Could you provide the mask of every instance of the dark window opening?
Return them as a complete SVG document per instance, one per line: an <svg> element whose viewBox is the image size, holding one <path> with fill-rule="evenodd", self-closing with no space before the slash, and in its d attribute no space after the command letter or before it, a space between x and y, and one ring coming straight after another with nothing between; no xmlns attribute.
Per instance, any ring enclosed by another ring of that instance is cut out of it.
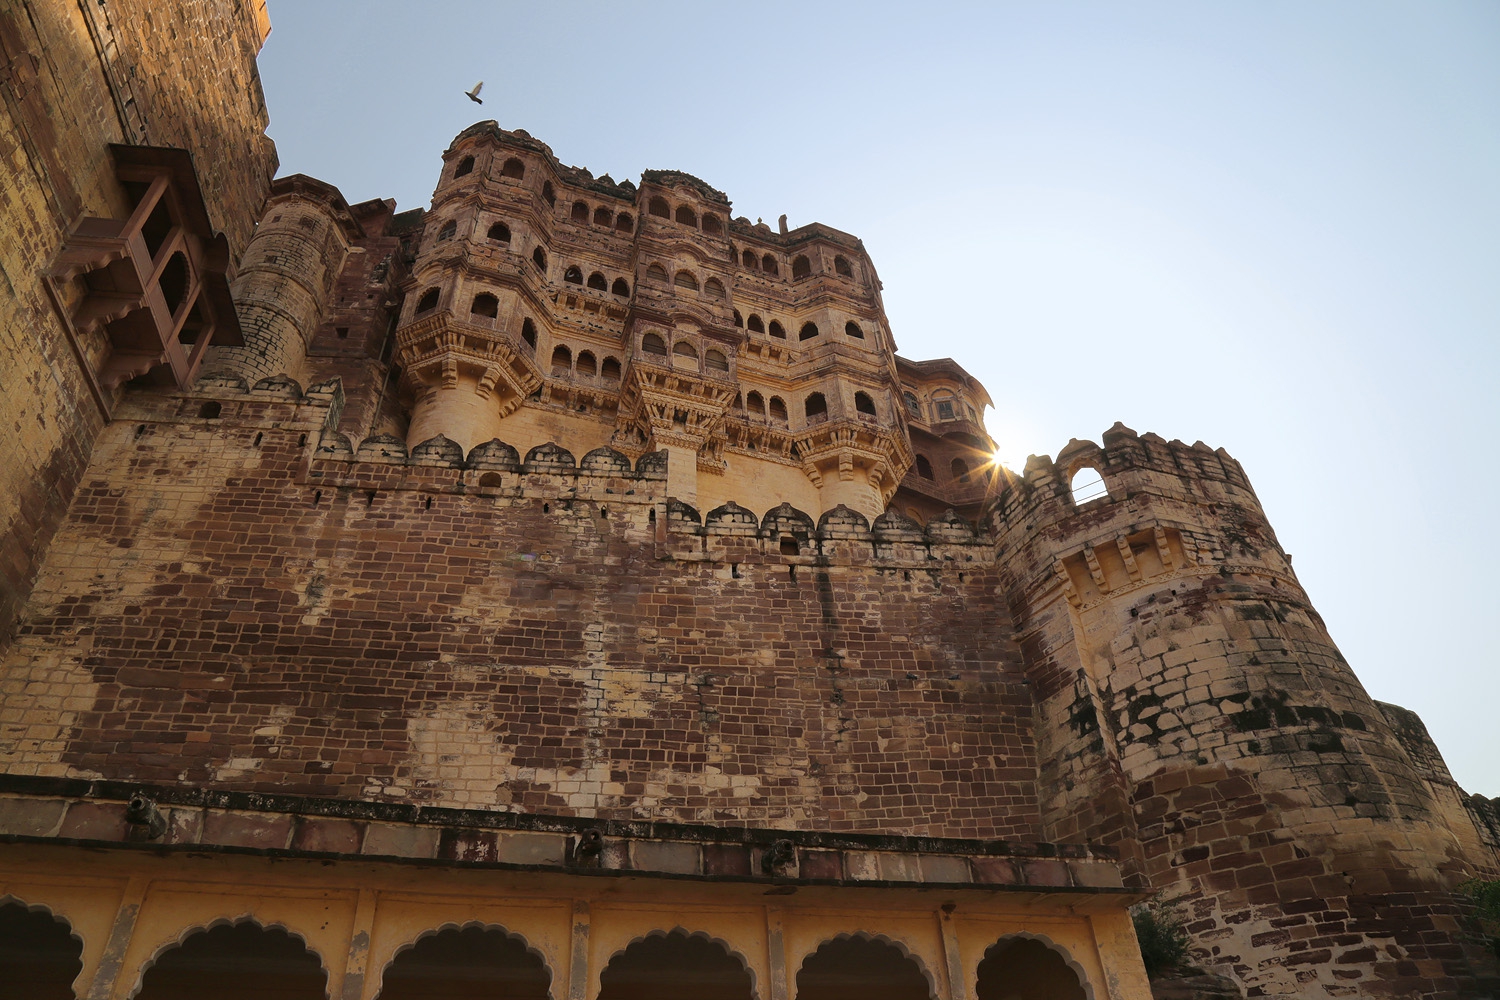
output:
<svg viewBox="0 0 1500 1000"><path fill-rule="evenodd" d="M555 192L551 183L548 181L543 183L542 194L544 200L551 206L555 206L556 200Z"/></svg>
<svg viewBox="0 0 1500 1000"><path fill-rule="evenodd" d="M665 342L660 335L653 333L647 333L642 340L642 351L647 354L665 357L667 353Z"/></svg>
<svg viewBox="0 0 1500 1000"><path fill-rule="evenodd" d="M796 538L792 536L787 535L780 538L780 553L785 556L796 556L800 554L800 547Z"/></svg>
<svg viewBox="0 0 1500 1000"><path fill-rule="evenodd" d="M533 349L536 347L537 339L536 329L532 320L528 318L523 321L521 337Z"/></svg>
<svg viewBox="0 0 1500 1000"><path fill-rule="evenodd" d="M273 996L290 1000L323 1000L327 979L318 957L283 929L264 929L252 921L233 925L225 925L192 934L182 944L165 952L145 974L136 1000L164 1000L186 996L251 997Z"/></svg>
<svg viewBox="0 0 1500 1000"><path fill-rule="evenodd" d="M768 412L770 417L785 422L788 418L788 410L784 400L776 396L772 396L768 403Z"/></svg>
<svg viewBox="0 0 1500 1000"><path fill-rule="evenodd" d="M575 370L578 374L592 377L596 375L597 371L597 365L595 356L591 352L585 351L578 354L575 366Z"/></svg>
<svg viewBox="0 0 1500 1000"><path fill-rule="evenodd" d="M969 468L966 462L960 458L956 458L951 461L950 469L953 479L962 482L969 482Z"/></svg>
<svg viewBox="0 0 1500 1000"><path fill-rule="evenodd" d="M495 295L488 293L482 293L475 296L471 304L471 314L494 319L498 314L498 299Z"/></svg>
<svg viewBox="0 0 1500 1000"><path fill-rule="evenodd" d="M612 221L612 216L609 209L601 206L595 210L593 218L593 223L606 229L611 227Z"/></svg>
<svg viewBox="0 0 1500 1000"><path fill-rule="evenodd" d="M819 330L815 323L809 322L803 325L799 332L799 341L804 341L816 338L819 334Z"/></svg>
<svg viewBox="0 0 1500 1000"><path fill-rule="evenodd" d="M618 296L624 296L628 297L630 294L630 289L628 281L623 278L616 278L611 287L611 294Z"/></svg>
<svg viewBox="0 0 1500 1000"><path fill-rule="evenodd" d="M845 332L847 336L859 339L864 339L864 334L862 328L856 323L852 321L846 323Z"/></svg>
<svg viewBox="0 0 1500 1000"><path fill-rule="evenodd" d="M443 241L452 238L456 233L456 221L450 220L439 229L437 236L437 241Z"/></svg>
<svg viewBox="0 0 1500 1000"><path fill-rule="evenodd" d="M705 368L709 370L725 372L729 371L729 366L726 356L722 353L716 350L710 350L706 352L704 359Z"/></svg>
<svg viewBox="0 0 1500 1000"><path fill-rule="evenodd" d="M454 174L455 178L461 177L467 175L473 171L475 164L475 158L472 156L466 156L460 161L455 169Z"/></svg>
<svg viewBox="0 0 1500 1000"><path fill-rule="evenodd" d="M574 203L571 210L571 216L572 220L588 223L590 214L589 206L585 203L580 201Z"/></svg>
<svg viewBox="0 0 1500 1000"><path fill-rule="evenodd" d="M827 412L827 402L823 393L815 392L806 397L805 403L805 416L809 419L826 416Z"/></svg>
<svg viewBox="0 0 1500 1000"><path fill-rule="evenodd" d="M511 232L507 225L502 222L495 222L489 229L487 235L488 239L507 244L511 241Z"/></svg>
<svg viewBox="0 0 1500 1000"><path fill-rule="evenodd" d="M222 410L221 403L214 401L207 401L202 404L199 410L198 417L206 419L212 419L220 417Z"/></svg>
<svg viewBox="0 0 1500 1000"><path fill-rule="evenodd" d="M840 256L836 256L834 262L835 270L836 274L846 277L852 277L852 268L848 260Z"/></svg>
<svg viewBox="0 0 1500 1000"><path fill-rule="evenodd" d="M501 177L520 179L524 178L525 170L524 164L519 158L508 158L502 166ZM549 196L551 191L550 182L543 185L544 197Z"/></svg>
<svg viewBox="0 0 1500 1000"><path fill-rule="evenodd" d="M439 289L434 287L427 290L420 296L416 306L415 313L419 315L425 312L431 311L437 307L440 293Z"/></svg>
<svg viewBox="0 0 1500 1000"><path fill-rule="evenodd" d="M170 314L175 316L183 303L189 283L189 270L187 258L180 250L173 253L160 275L158 283Z"/></svg>
<svg viewBox="0 0 1500 1000"><path fill-rule="evenodd" d="M919 476L930 481L935 481L935 475L931 463L927 457L920 454L916 456L916 467Z"/></svg>
<svg viewBox="0 0 1500 1000"><path fill-rule="evenodd" d="M765 332L765 327L761 317L752 313L748 320L748 329L752 332L762 333Z"/></svg>
<svg viewBox="0 0 1500 1000"><path fill-rule="evenodd" d="M665 268L658 264L653 263L648 267L647 274L647 279L653 281L658 281L664 283L668 281L668 276Z"/></svg>
<svg viewBox="0 0 1500 1000"><path fill-rule="evenodd" d="M679 287L691 290L696 292L699 288L698 282L694 275L686 271L678 271L674 278L674 284Z"/></svg>
<svg viewBox="0 0 1500 1000"><path fill-rule="evenodd" d="M799 256L794 259L792 266L792 278L797 279L805 278L811 275L811 267L809 259L805 256Z"/></svg>
<svg viewBox="0 0 1500 1000"><path fill-rule="evenodd" d="M732 312L733 318L733 323L736 328L744 328L744 321L742 316L737 309Z"/></svg>
<svg viewBox="0 0 1500 1000"><path fill-rule="evenodd" d="M717 216L710 214L704 214L702 221L702 229L705 234L718 236L722 235L723 229L721 221Z"/></svg>
<svg viewBox="0 0 1500 1000"><path fill-rule="evenodd" d="M547 258L544 250L539 246L533 250L532 259L537 268L545 273L547 266Z"/></svg>
<svg viewBox="0 0 1500 1000"><path fill-rule="evenodd" d="M571 351L565 346L560 345L555 347L551 357L551 367L554 374L566 374L572 370L572 358Z"/></svg>
<svg viewBox="0 0 1500 1000"><path fill-rule="evenodd" d="M633 219L628 213L622 213L616 218L615 225L615 229L620 232L629 233L633 231Z"/></svg>
<svg viewBox="0 0 1500 1000"><path fill-rule="evenodd" d="M700 1000L705 996L719 1000L752 1000L751 978L743 963L728 952L721 944L677 931L665 935L653 934L632 944L611 959L600 975L600 988L595 1000Z"/></svg>
<svg viewBox="0 0 1500 1000"><path fill-rule="evenodd" d="M654 197L649 201L648 208L649 213L653 216L664 218L670 218L670 207L664 198L658 197Z"/></svg>
<svg viewBox="0 0 1500 1000"><path fill-rule="evenodd" d="M608 291L608 282L604 275L598 272L594 272L588 277L587 285L589 288L603 291Z"/></svg>
<svg viewBox="0 0 1500 1000"><path fill-rule="evenodd" d="M779 274L777 263L774 257L767 253L762 259L762 268L765 272L774 276Z"/></svg>
<svg viewBox="0 0 1500 1000"><path fill-rule="evenodd" d="M743 252L742 263L745 268L751 270L758 270L758 261L756 256L751 250L747 249Z"/></svg>
<svg viewBox="0 0 1500 1000"><path fill-rule="evenodd" d="M855 407L857 412L872 415L876 415L877 411L872 399L869 395L863 392L855 392Z"/></svg>
<svg viewBox="0 0 1500 1000"><path fill-rule="evenodd" d="M698 224L696 213L690 206L682 205L677 208L675 215L675 222L696 228Z"/></svg>
<svg viewBox="0 0 1500 1000"><path fill-rule="evenodd" d="M711 297L721 299L726 297L724 286L716 279L710 278L705 282L704 289L705 294Z"/></svg>
<svg viewBox="0 0 1500 1000"><path fill-rule="evenodd" d="M602 378L613 380L619 380L621 377L621 363L618 358L610 357L606 357L602 363L600 373Z"/></svg>
<svg viewBox="0 0 1500 1000"><path fill-rule="evenodd" d="M576 266L569 266L565 271L563 277L563 281L567 283L579 284L583 284L584 280L581 269Z"/></svg>
<svg viewBox="0 0 1500 1000"><path fill-rule="evenodd" d="M758 414L764 415L765 411L765 404L761 394L755 391L751 391L746 398L746 408L751 412Z"/></svg>

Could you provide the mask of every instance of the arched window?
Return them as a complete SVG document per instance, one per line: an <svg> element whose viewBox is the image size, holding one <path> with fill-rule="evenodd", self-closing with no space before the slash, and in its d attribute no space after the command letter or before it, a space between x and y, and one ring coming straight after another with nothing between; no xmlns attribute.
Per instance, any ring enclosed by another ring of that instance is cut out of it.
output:
<svg viewBox="0 0 1500 1000"><path fill-rule="evenodd" d="M779 274L776 260L772 255L766 254L762 259L762 270L774 276Z"/></svg>
<svg viewBox="0 0 1500 1000"><path fill-rule="evenodd" d="M665 284L668 280L666 269L659 264L653 263L648 267L647 274L647 279L653 281L658 281Z"/></svg>
<svg viewBox="0 0 1500 1000"><path fill-rule="evenodd" d="M542 194L545 201L551 206L555 206L556 198L553 186L549 180L543 183Z"/></svg>
<svg viewBox="0 0 1500 1000"><path fill-rule="evenodd" d="M551 977L541 957L520 938L496 928L469 927L449 928L419 939L413 946L400 950L381 978L379 1000L423 1000L435 996L455 997L502 996L510 1000L549 1000Z"/></svg>
<svg viewBox="0 0 1500 1000"><path fill-rule="evenodd" d="M673 355L687 359L696 365L698 358L698 354L695 348L691 344L686 341L678 341L673 348Z"/></svg>
<svg viewBox="0 0 1500 1000"><path fill-rule="evenodd" d="M721 352L716 350L708 350L705 355L704 360L706 370L726 372L730 369L726 356Z"/></svg>
<svg viewBox="0 0 1500 1000"><path fill-rule="evenodd" d="M723 285L716 278L710 278L705 282L704 289L705 294L711 297L721 299L725 298L725 290Z"/></svg>
<svg viewBox="0 0 1500 1000"><path fill-rule="evenodd" d="M1011 937L1002 939L987 950L977 969L976 1000L1007 1000L1011 997L1045 997L1049 1000L1085 1000L1087 995L1078 976L1061 954L1038 939Z"/></svg>
<svg viewBox="0 0 1500 1000"><path fill-rule="evenodd" d="M930 481L935 481L935 475L930 460L924 455L918 454L916 457L916 468L919 476Z"/></svg>
<svg viewBox="0 0 1500 1000"><path fill-rule="evenodd" d="M1077 470L1071 478L1070 487L1074 504L1081 504L1108 496L1108 490L1098 470L1091 467L1085 466Z"/></svg>
<svg viewBox="0 0 1500 1000"><path fill-rule="evenodd" d="M519 158L509 158L504 162L501 173L502 177L518 179L524 178L525 168L524 164ZM550 182L544 185L544 196L549 195L551 190Z"/></svg>
<svg viewBox="0 0 1500 1000"><path fill-rule="evenodd" d="M72 982L82 970L82 941L72 934L68 924L46 912L28 909L19 903L9 902L0 907L0 974L4 974L7 995L42 1000L73 999Z"/></svg>
<svg viewBox="0 0 1500 1000"><path fill-rule="evenodd" d="M835 270L836 274L846 277L852 277L852 268L847 259L841 256L836 256L834 262Z"/></svg>
<svg viewBox="0 0 1500 1000"><path fill-rule="evenodd" d="M694 291L698 291L699 285L697 280L694 275L686 271L678 271L674 278L674 285L678 287Z"/></svg>
<svg viewBox="0 0 1500 1000"><path fill-rule="evenodd" d="M559 345L554 348L551 358L551 366L553 374L566 374L572 370L572 358L571 351L565 346Z"/></svg>
<svg viewBox="0 0 1500 1000"><path fill-rule="evenodd" d="M853 338L864 339L864 333L858 324L852 321L846 322L845 331L846 335Z"/></svg>
<svg viewBox="0 0 1500 1000"><path fill-rule="evenodd" d="M892 944L863 937L840 937L823 943L815 952L804 960L795 978L796 1000L844 1000L853 996L871 1000L926 1000L933 995L933 990L922 970L913 959ZM1017 996L1042 996L1046 994L1018 994Z"/></svg>
<svg viewBox="0 0 1500 1000"><path fill-rule="evenodd" d="M495 295L488 293L480 293L472 300L470 312L475 315L491 318L498 317L498 299Z"/></svg>
<svg viewBox="0 0 1500 1000"><path fill-rule="evenodd" d="M532 259L537 268L545 273L547 266L547 257L545 252L542 247L538 246L533 250Z"/></svg>
<svg viewBox="0 0 1500 1000"><path fill-rule="evenodd" d="M536 329L532 320L528 318L523 321L521 334L522 338L530 347L534 349L536 345L537 339Z"/></svg>
<svg viewBox="0 0 1500 1000"><path fill-rule="evenodd" d="M743 251L742 263L745 268L751 270L758 270L758 260L753 251L747 249Z"/></svg>
<svg viewBox="0 0 1500 1000"><path fill-rule="evenodd" d="M785 423L788 418L788 412L786 404L779 396L772 396L768 402L768 413L770 417Z"/></svg>
<svg viewBox="0 0 1500 1000"><path fill-rule="evenodd" d="M735 327L740 328L744 328L744 321L740 312L736 308L733 312L733 322Z"/></svg>
<svg viewBox="0 0 1500 1000"><path fill-rule="evenodd" d="M664 198L657 196L649 200L648 209L650 215L664 218L670 218L670 208L667 202Z"/></svg>
<svg viewBox="0 0 1500 1000"><path fill-rule="evenodd" d="M792 278L797 279L805 278L811 275L811 265L809 259L805 256L800 255L794 259L792 266Z"/></svg>
<svg viewBox="0 0 1500 1000"><path fill-rule="evenodd" d="M906 406L908 414L914 419L923 420L923 415L920 402L914 394L908 391L903 393L903 400Z"/></svg>
<svg viewBox="0 0 1500 1000"><path fill-rule="evenodd" d="M861 392L855 392L855 408L857 412L870 415L876 415L877 411L872 399L867 393Z"/></svg>
<svg viewBox="0 0 1500 1000"><path fill-rule="evenodd" d="M734 409L743 409L744 407L743 398L741 393L737 392L732 405Z"/></svg>
<svg viewBox="0 0 1500 1000"><path fill-rule="evenodd" d="M668 352L663 338L655 333L647 332L642 339L642 351L647 354L665 357Z"/></svg>
<svg viewBox="0 0 1500 1000"><path fill-rule="evenodd" d="M472 156L466 156L458 163L453 176L456 178L467 175L472 172L475 164L475 158Z"/></svg>
<svg viewBox="0 0 1500 1000"><path fill-rule="evenodd" d="M455 236L456 231L456 221L449 219L439 230L437 236L438 241L447 240Z"/></svg>
<svg viewBox="0 0 1500 1000"><path fill-rule="evenodd" d="M182 944L165 952L145 973L135 997L139 1000L160 1000L188 996L273 996L290 1000L323 1000L327 977L317 956L283 929L265 929L249 921L233 925L223 925L189 935Z"/></svg>
<svg viewBox="0 0 1500 1000"><path fill-rule="evenodd" d="M617 279L612 283L611 290L612 295L623 296L629 297L630 293L630 288L627 280L622 277Z"/></svg>
<svg viewBox="0 0 1500 1000"><path fill-rule="evenodd" d="M571 220L586 223L589 221L590 211L588 205L582 201L578 201L573 204L571 211Z"/></svg>
<svg viewBox="0 0 1500 1000"><path fill-rule="evenodd" d="M825 396L818 391L807 395L805 402L805 415L810 420L827 416L827 402Z"/></svg>
<svg viewBox="0 0 1500 1000"><path fill-rule="evenodd" d="M618 381L621 377L621 363L619 359L611 356L604 359L601 366L600 372L601 378Z"/></svg>
<svg viewBox="0 0 1500 1000"><path fill-rule="evenodd" d="M487 234L487 238L494 241L507 244L511 242L511 231L505 223L501 222L496 222L490 226Z"/></svg>
<svg viewBox="0 0 1500 1000"><path fill-rule="evenodd" d="M751 314L747 322L748 328L751 332L764 333L765 329L762 318L755 314Z"/></svg>
<svg viewBox="0 0 1500 1000"><path fill-rule="evenodd" d="M816 338L819 334L819 330L815 323L807 322L801 328L799 332L799 341L805 341Z"/></svg>
<svg viewBox="0 0 1500 1000"><path fill-rule="evenodd" d="M756 391L750 391L746 398L746 407L749 411L763 416L765 412L765 405L764 400L760 393Z"/></svg>
<svg viewBox="0 0 1500 1000"><path fill-rule="evenodd" d="M590 352L584 351L579 353L576 360L575 370L578 374L593 377L597 372L597 365L595 356Z"/></svg>
<svg viewBox="0 0 1500 1000"><path fill-rule="evenodd" d="M615 224L615 229L620 232L629 233L633 231L633 217L627 213L622 213L616 217Z"/></svg>
<svg viewBox="0 0 1500 1000"><path fill-rule="evenodd" d="M600 975L600 986L596 1000L696 1000L701 997L712 997L718 1000L751 1000L753 993L751 976L742 961L730 954L722 944L697 936L690 936L679 930L665 935L657 933L636 941L610 959Z"/></svg>
<svg viewBox="0 0 1500 1000"><path fill-rule="evenodd" d="M576 266L569 266L565 271L563 277L564 283L583 284L584 279L580 268Z"/></svg>
<svg viewBox="0 0 1500 1000"><path fill-rule="evenodd" d="M951 461L950 468L952 479L962 482L967 482L969 478L969 468L966 462L961 458L956 458Z"/></svg>
<svg viewBox="0 0 1500 1000"><path fill-rule="evenodd" d="M772 320L769 326L769 335L774 338L783 339L787 337L785 330L779 322Z"/></svg>
<svg viewBox="0 0 1500 1000"><path fill-rule="evenodd" d="M705 234L717 236L722 235L723 229L721 220L713 214L705 213L702 220L702 229Z"/></svg>
<svg viewBox="0 0 1500 1000"><path fill-rule="evenodd" d="M437 308L439 300L440 291L437 287L426 289L420 297L416 305L415 314L419 315Z"/></svg>
<svg viewBox="0 0 1500 1000"><path fill-rule="evenodd" d="M593 223L606 229L611 227L612 220L611 211L607 208L602 206L594 210Z"/></svg>
<svg viewBox="0 0 1500 1000"><path fill-rule="evenodd" d="M675 215L675 221L680 224L691 226L696 228L698 223L696 214L690 206L686 205L682 205L677 208Z"/></svg>
<svg viewBox="0 0 1500 1000"><path fill-rule="evenodd" d="M594 289L604 291L608 291L608 283L603 273L595 272L589 276L587 283L588 287Z"/></svg>

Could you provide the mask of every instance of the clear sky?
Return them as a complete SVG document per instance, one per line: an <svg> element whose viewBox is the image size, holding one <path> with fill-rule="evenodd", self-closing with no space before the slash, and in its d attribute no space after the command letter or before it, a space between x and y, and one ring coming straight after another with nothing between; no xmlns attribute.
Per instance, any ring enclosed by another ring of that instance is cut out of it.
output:
<svg viewBox="0 0 1500 1000"><path fill-rule="evenodd" d="M1500 797L1500 597L1497 448L1500 398L1500 3L801 3L356 2L271 0L272 33L259 62L284 173L305 172L339 186L349 202L393 196L403 209L427 205L447 142L477 119L528 130L565 162L633 181L648 167L686 170L729 194L736 215L826 223L863 238L881 275L891 327L903 356L957 358L996 399L986 425L1014 463L1099 434L1117 419L1142 432L1224 447L1243 463L1314 604L1371 695L1418 711L1465 789ZM483 108L462 95L483 78Z"/></svg>

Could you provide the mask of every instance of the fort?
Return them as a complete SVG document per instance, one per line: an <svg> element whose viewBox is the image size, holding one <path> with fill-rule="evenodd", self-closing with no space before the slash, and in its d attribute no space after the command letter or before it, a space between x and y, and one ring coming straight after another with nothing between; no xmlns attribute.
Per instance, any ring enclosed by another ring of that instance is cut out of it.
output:
<svg viewBox="0 0 1500 1000"><path fill-rule="evenodd" d="M480 121L443 150L430 207L399 212L388 199L349 205L331 182L276 172L254 60L270 24L257 2L41 4L0 8L2 188L0 411L14 438L4 465L0 657L0 974L29 996L157 1000L182 996L467 997L975 1000L1151 997L1129 908L1157 896L1177 901L1206 996L1484 997L1500 989L1495 957L1458 885L1500 875L1500 807L1457 786L1416 715L1370 698L1328 635L1238 463L1226 452L1116 426L1013 472L992 462L985 389L955 361L901 358L864 244L834 227L752 224L704 180L666 169L621 182L564 164L527 132Z"/></svg>

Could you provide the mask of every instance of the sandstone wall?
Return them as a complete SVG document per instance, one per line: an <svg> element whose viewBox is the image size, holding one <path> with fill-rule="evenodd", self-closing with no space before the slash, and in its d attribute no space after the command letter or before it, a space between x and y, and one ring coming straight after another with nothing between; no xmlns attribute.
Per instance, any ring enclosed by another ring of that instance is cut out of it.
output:
<svg viewBox="0 0 1500 1000"><path fill-rule="evenodd" d="M1028 690L1006 617L991 610L998 581L989 549L958 523L933 536L896 524L879 541L853 512L843 512L817 529L788 506L766 521L735 507L709 518L663 502L664 469L648 460L640 473L612 453L589 457L581 471L561 452L463 467L441 441L408 461L398 440L367 442L357 462L337 436L316 451L335 393L268 386L222 397L220 417L203 419L203 398L134 395L131 414L108 428L37 586L4 669L4 768L13 773L72 775L606 817L1035 840L1038 829Z"/></svg>
<svg viewBox="0 0 1500 1000"><path fill-rule="evenodd" d="M0 260L0 424L10 440L11 457L0 471L0 644L4 643L43 553L78 483L111 400L95 399L42 279L73 221L85 215L120 217L128 207L113 175L107 144L117 142L180 146L194 152L211 220L229 236L232 255L244 249L276 163L254 61L266 30L263 7L232 0L169 7L138 0L115 0L107 5L22 1L0 7L0 61L9 64L9 78L0 88L0 158L0 216L6 220Z"/></svg>

